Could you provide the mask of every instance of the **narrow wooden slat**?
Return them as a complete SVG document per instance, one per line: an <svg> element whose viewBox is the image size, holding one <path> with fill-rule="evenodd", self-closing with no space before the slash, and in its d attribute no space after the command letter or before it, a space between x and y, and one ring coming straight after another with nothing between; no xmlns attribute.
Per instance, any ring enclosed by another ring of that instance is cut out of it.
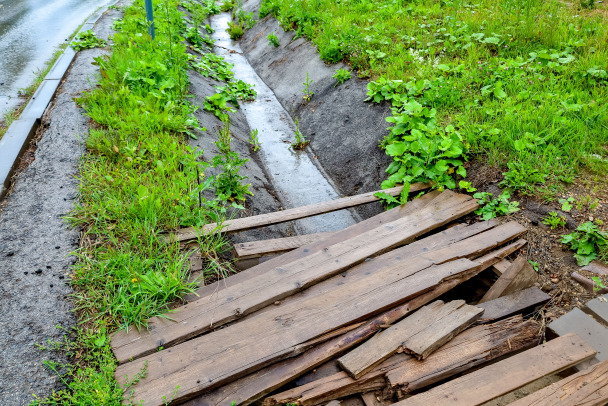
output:
<svg viewBox="0 0 608 406"><path fill-rule="evenodd" d="M595 350L576 334L568 334L531 349L510 357L504 360L443 384L430 390L406 399L394 404L398 406L425 406L432 405L453 406L474 406L482 404L519 388L529 383L549 375L559 372L595 356Z"/></svg>
<svg viewBox="0 0 608 406"><path fill-rule="evenodd" d="M603 406L608 404L608 361L603 361L585 370L568 377L540 390L534 393L509 404L512 406Z"/></svg>
<svg viewBox="0 0 608 406"><path fill-rule="evenodd" d="M537 287L532 287L483 303L478 304L477 306L483 308L484 312L479 322L490 322L519 313L529 313L548 302L552 298Z"/></svg>
<svg viewBox="0 0 608 406"><path fill-rule="evenodd" d="M279 256L277 256L265 262L239 273L200 288L194 293L186 297L187 301L192 301L207 297L216 294L221 290L227 287L242 283L256 277L267 274L273 269L278 266L282 266L311 255L320 251L326 247L351 238L366 231L394 221L414 213L428 205L437 197L442 193L438 191L432 191L403 205L381 213L366 220L362 221L336 233L323 240L298 248Z"/></svg>
<svg viewBox="0 0 608 406"><path fill-rule="evenodd" d="M524 256L519 256L499 278L494 284L486 293L480 301L480 303L486 302L519 290L533 286L538 279L538 275L527 261Z"/></svg>
<svg viewBox="0 0 608 406"><path fill-rule="evenodd" d="M502 260L493 266L492 268L495 273L500 276L501 275L511 266L511 262L507 260Z"/></svg>
<svg viewBox="0 0 608 406"><path fill-rule="evenodd" d="M537 345L540 339L538 323L533 321L524 322L520 315L491 325L477 326L463 332L422 362L407 354L395 354L356 380L343 371L269 397L264 400L264 406L279 404L295 403L304 406L313 406L332 400L372 390L384 389L389 386L388 394L397 393L401 396L415 389L419 389L456 374L511 353Z"/></svg>
<svg viewBox="0 0 608 406"><path fill-rule="evenodd" d="M220 231L223 232L230 232L241 231L257 227L265 226L304 218L377 201L380 200L373 195L379 192L387 193L393 196L399 195L402 191L402 187L396 187L391 189L371 192L349 197L342 198L310 205L281 211L242 218L227 221L219 225L215 223L208 224L204 226L199 230L192 227L180 229L169 238L179 241L184 241L196 239L199 234L204 235ZM411 185L410 193L430 188L429 184L416 183Z"/></svg>
<svg viewBox="0 0 608 406"><path fill-rule="evenodd" d="M438 300L426 306L404 319L340 358L337 363L352 377L356 379L396 352L404 350L423 359L450 339L469 326L480 317L483 310L466 304L462 299L446 303Z"/></svg>
<svg viewBox="0 0 608 406"><path fill-rule="evenodd" d="M140 333L133 329L129 332L120 331L112 337L112 348L120 363L155 352L161 346L167 348L264 307L326 279L366 259L404 243L410 242L416 237L445 224L474 210L477 206L477 202L468 196L444 191L428 206L419 211L416 216L406 217L363 233L348 240L337 243L309 256L272 270L270 274L254 278L244 283L229 287L210 297L192 302L175 310L171 315L171 320L161 317L150 319L150 330Z"/></svg>
<svg viewBox="0 0 608 406"><path fill-rule="evenodd" d="M316 234L298 235L289 237L240 243L234 245L235 256L242 260L261 257L263 256L281 254L288 251L321 241L337 233L335 232L314 233Z"/></svg>
<svg viewBox="0 0 608 406"><path fill-rule="evenodd" d="M300 355L266 367L256 372L222 386L188 402L186 406L207 406L224 405L229 406L233 400L238 405L249 405L290 381L313 369L370 337L378 331L385 325L391 324L450 290L467 279L463 277L461 280L453 279L441 284L427 292L378 316L363 326L345 335L316 346ZM479 271L486 269L503 258L517 251L525 245L525 241L521 240L495 251L487 254L477 260L481 264ZM469 278L475 274L467 274Z"/></svg>
<svg viewBox="0 0 608 406"><path fill-rule="evenodd" d="M186 400L198 394L248 374L280 360L307 350L299 345L332 329L369 317L383 309L389 308L427 291L440 284L470 273L477 274L479 265L464 258L424 269L429 262L421 260L418 265L394 274L392 280L387 280L390 275L374 276L343 287L318 298L291 306L280 306L259 316L225 328L121 366L116 371L116 377L132 376L148 363L148 375L134 387L135 401L144 400L145 405L163 405L163 396L173 393L177 385L176 400Z"/></svg>

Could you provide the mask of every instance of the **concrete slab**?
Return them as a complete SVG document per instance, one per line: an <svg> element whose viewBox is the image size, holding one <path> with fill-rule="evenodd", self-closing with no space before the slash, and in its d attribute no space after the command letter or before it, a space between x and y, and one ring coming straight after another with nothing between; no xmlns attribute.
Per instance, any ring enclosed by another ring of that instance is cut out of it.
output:
<svg viewBox="0 0 608 406"><path fill-rule="evenodd" d="M19 118L40 119L44 113L48 105L53 98L61 80L55 79L47 80L45 79L38 88L32 98L28 103L21 115Z"/></svg>
<svg viewBox="0 0 608 406"><path fill-rule="evenodd" d="M38 120L34 118L22 118L14 121L0 141L0 183L3 187L0 191L0 198L2 198L10 184L10 179L12 175L16 161L21 154L26 148L29 141L35 132L38 125Z"/></svg>
<svg viewBox="0 0 608 406"><path fill-rule="evenodd" d="M589 366L591 364L608 359L608 329L596 321L589 315L576 308L548 325L548 329L557 335L560 336L573 332L577 333L581 337L597 351L596 357L588 363L581 364L577 368L579 370Z"/></svg>
<svg viewBox="0 0 608 406"><path fill-rule="evenodd" d="M89 23L85 23L80 30L79 33L82 32L92 29L95 23L91 23L87 22Z"/></svg>
<svg viewBox="0 0 608 406"><path fill-rule="evenodd" d="M51 69L45 78L47 80L61 80L67 70L71 64L75 55L75 51L70 47L68 46L61 55Z"/></svg>
<svg viewBox="0 0 608 406"><path fill-rule="evenodd" d="M586 304L583 310L588 313L592 316L599 322L605 326L608 326L608 294L606 294L590 301Z"/></svg>

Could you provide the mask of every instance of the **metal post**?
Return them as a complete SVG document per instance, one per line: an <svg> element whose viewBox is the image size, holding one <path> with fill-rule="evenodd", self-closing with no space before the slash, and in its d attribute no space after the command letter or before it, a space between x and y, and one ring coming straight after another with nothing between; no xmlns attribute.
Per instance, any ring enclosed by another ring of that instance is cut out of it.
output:
<svg viewBox="0 0 608 406"><path fill-rule="evenodd" d="M153 13L152 0L145 0L145 4L146 14L147 19L148 31L154 41L155 38L155 34L154 19Z"/></svg>

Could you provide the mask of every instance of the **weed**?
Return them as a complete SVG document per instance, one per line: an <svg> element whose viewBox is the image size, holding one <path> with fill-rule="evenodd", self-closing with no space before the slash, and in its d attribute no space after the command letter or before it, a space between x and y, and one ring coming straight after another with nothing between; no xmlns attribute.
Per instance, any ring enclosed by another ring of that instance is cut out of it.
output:
<svg viewBox="0 0 608 406"><path fill-rule="evenodd" d="M238 21L246 28L244 29L251 29L255 25L256 21L254 18L253 12L245 13L243 9L239 9L236 13L235 16Z"/></svg>
<svg viewBox="0 0 608 406"><path fill-rule="evenodd" d="M304 94L303 98L305 102L306 102L310 101L314 94L315 93L311 91L310 86L312 85L313 81L314 80L310 80L309 75L307 72L306 80L303 83L304 88L302 90Z"/></svg>
<svg viewBox="0 0 608 406"><path fill-rule="evenodd" d="M228 22L228 27L226 30L229 34L231 39L234 40L239 40L244 34L244 29L243 25L239 22L230 21L232 22Z"/></svg>
<svg viewBox="0 0 608 406"><path fill-rule="evenodd" d="M269 45L276 47L278 47L280 46L280 42L278 38L274 32L271 32L267 37L267 39L269 43Z"/></svg>
<svg viewBox="0 0 608 406"><path fill-rule="evenodd" d="M528 262L533 268L536 272L539 272L539 268L540 264L537 262L530 260L528 260Z"/></svg>
<svg viewBox="0 0 608 406"><path fill-rule="evenodd" d="M295 140L291 145L292 148L297 150L301 150L305 148L310 142L305 137L300 130L297 118L295 121L295 130L294 132L295 136Z"/></svg>
<svg viewBox="0 0 608 406"><path fill-rule="evenodd" d="M599 253L605 261L604 253L606 253L608 248L608 233L601 231L593 222L586 222L577 227L575 232L562 236L561 242L569 246L575 252L574 256L579 266L587 265L592 261L598 258Z"/></svg>
<svg viewBox="0 0 608 406"><path fill-rule="evenodd" d="M234 9L235 5L233 0L224 0L220 8L220 9L222 12L226 12L230 11Z"/></svg>
<svg viewBox="0 0 608 406"><path fill-rule="evenodd" d="M600 277L591 277L590 279L594 282L594 286L593 288L594 292L598 292L599 291L606 288L606 287Z"/></svg>
<svg viewBox="0 0 608 406"><path fill-rule="evenodd" d="M240 168L249 160L240 158L237 152L231 151L230 145L231 141L231 134L229 124L225 123L223 127L218 130L218 141L215 143L221 153L217 155L212 159L212 167L222 169L221 173L215 176L213 181L218 198L225 201L244 201L246 195L254 195L249 191L250 184L242 184L242 180L247 179L247 177L239 174Z"/></svg>
<svg viewBox="0 0 608 406"><path fill-rule="evenodd" d="M480 208L474 212L475 214L480 215L484 221L499 216L511 214L518 211L519 202L509 201L511 195L508 190L504 190L498 198L494 198L491 193L483 192L474 193L474 198L479 199Z"/></svg>
<svg viewBox="0 0 608 406"><path fill-rule="evenodd" d="M590 211L593 211L598 207L599 203L599 199L591 197L592 196L586 195L588 196L583 196L577 203L577 209L580 211L584 209L586 209Z"/></svg>
<svg viewBox="0 0 608 406"><path fill-rule="evenodd" d="M550 227L552 230L563 227L566 225L566 221L565 217L558 215L557 212L549 212L549 214L546 218L542 220L542 223Z"/></svg>
<svg viewBox="0 0 608 406"><path fill-rule="evenodd" d="M561 205L561 210L565 212L569 212L572 210L575 200L572 196L567 198L559 199L558 201L562 206Z"/></svg>
<svg viewBox="0 0 608 406"><path fill-rule="evenodd" d="M105 40L96 37L92 30L86 30L76 35L74 39L70 45L73 49L77 51L105 46L107 44Z"/></svg>
<svg viewBox="0 0 608 406"><path fill-rule="evenodd" d="M343 83L348 80L351 79L351 73L349 70L340 68L338 69L337 69L332 77L337 80L336 81L336 86Z"/></svg>
<svg viewBox="0 0 608 406"><path fill-rule="evenodd" d="M257 151L261 148L261 144L258 137L258 130L256 129L252 129L250 133L249 140L250 145L253 150L253 151Z"/></svg>
<svg viewBox="0 0 608 406"><path fill-rule="evenodd" d="M220 93L216 93L211 96L205 97L203 109L211 112L219 119L224 122L229 121L229 117L227 113L236 111L227 105L229 100L226 94Z"/></svg>

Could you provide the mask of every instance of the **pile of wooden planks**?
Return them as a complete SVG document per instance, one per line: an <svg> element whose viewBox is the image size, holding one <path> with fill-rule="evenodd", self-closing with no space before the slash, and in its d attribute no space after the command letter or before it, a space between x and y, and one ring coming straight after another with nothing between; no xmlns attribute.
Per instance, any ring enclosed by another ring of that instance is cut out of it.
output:
<svg viewBox="0 0 608 406"><path fill-rule="evenodd" d="M120 364L115 375L122 385L137 377L137 383L125 391L125 400L148 405L180 404L197 405L244 405L263 400L266 405L292 403L307 405L324 404L350 395L381 391L383 399L395 401L425 387L491 361L538 345L542 330L537 322L523 319L520 314L546 302L550 298L529 283L532 278L519 276L527 263L520 260L505 264L505 258L526 245L521 238L526 229L517 223L480 222L468 225L453 222L478 208L477 201L466 195L435 191L340 231L295 239L273 240L239 247L248 257L284 253L202 289L190 301L166 316L149 319L150 329L141 333L134 329L119 332L112 337L112 348ZM500 276L493 294L477 305L465 304L466 297L450 301L437 298L490 267ZM556 371L589 356L592 350L577 337L570 337L568 344L577 347L576 351L564 351L566 361L553 363ZM340 365L343 370L294 388L288 387L299 377L329 362ZM243 219L239 222L250 227L295 219L293 212L264 222ZM321 210L305 209L301 215L346 207L342 204L324 204ZM186 240L197 234L194 229L177 234ZM356 203L373 200L370 196L347 198ZM560 346L541 352L547 358ZM545 374L554 370L541 368Z"/></svg>

